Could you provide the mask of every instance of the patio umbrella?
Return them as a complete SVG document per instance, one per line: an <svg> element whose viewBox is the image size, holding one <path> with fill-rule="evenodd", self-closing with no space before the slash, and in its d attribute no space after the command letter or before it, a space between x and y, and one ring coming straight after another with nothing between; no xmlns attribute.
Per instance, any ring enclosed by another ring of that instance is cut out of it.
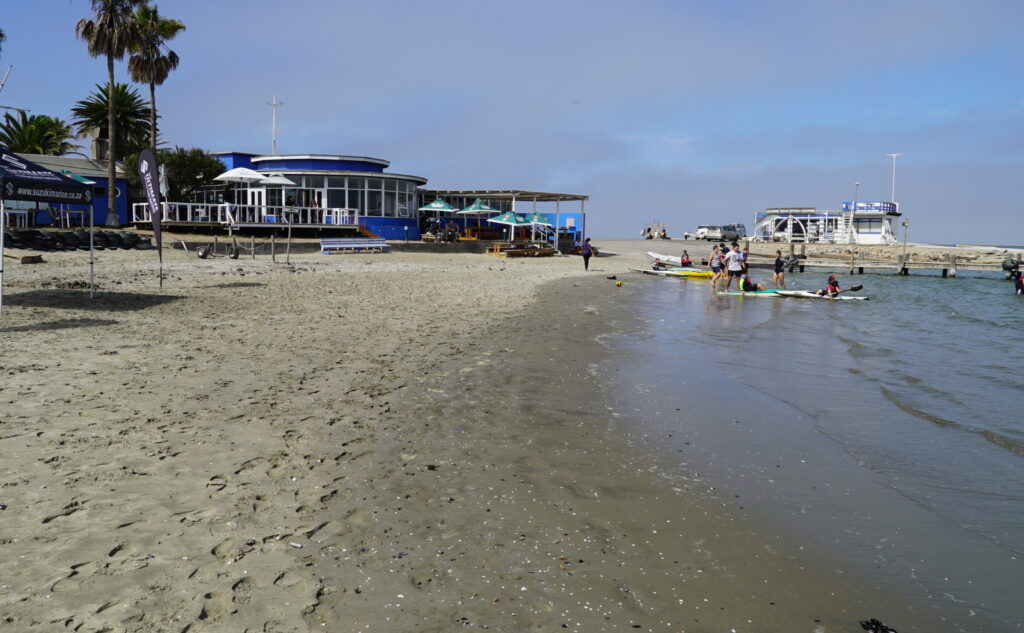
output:
<svg viewBox="0 0 1024 633"><path fill-rule="evenodd" d="M294 188L297 187L297 184L281 174L271 174L258 181L261 185L288 187Z"/></svg>
<svg viewBox="0 0 1024 633"><path fill-rule="evenodd" d="M227 171L215 177L214 180L225 182L249 183L258 182L266 178L267 174L258 172L254 170L242 167L238 167Z"/></svg>
<svg viewBox="0 0 1024 633"><path fill-rule="evenodd" d="M477 198L472 205L456 212L459 214L476 214L495 213L499 213L499 210L492 207L482 202L481 198Z"/></svg>
<svg viewBox="0 0 1024 633"><path fill-rule="evenodd" d="M451 205L439 198L437 198L432 202L419 208L418 211L453 212L457 211Z"/></svg>
<svg viewBox="0 0 1024 633"><path fill-rule="evenodd" d="M509 241L512 241L515 227L520 226L528 226L532 224L526 217L516 214L513 212L506 212L497 216L487 219L488 222L507 225L510 227L510 237Z"/></svg>
<svg viewBox="0 0 1024 633"><path fill-rule="evenodd" d="M500 211L486 204L478 197L470 206L458 211L457 214L473 214L478 216L478 227L479 225L479 214L500 213Z"/></svg>

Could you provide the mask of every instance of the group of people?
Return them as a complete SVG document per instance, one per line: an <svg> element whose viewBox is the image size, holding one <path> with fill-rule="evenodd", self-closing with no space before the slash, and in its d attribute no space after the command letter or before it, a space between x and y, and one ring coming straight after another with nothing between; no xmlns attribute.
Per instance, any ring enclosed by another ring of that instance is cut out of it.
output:
<svg viewBox="0 0 1024 633"><path fill-rule="evenodd" d="M722 243L713 247L709 260L709 264L714 274L711 280L715 288L719 279L725 279L725 291L729 291L734 278L737 283L737 289L743 292L765 291L768 287L763 283L755 282L750 278L748 265L749 245L740 250L738 242L733 241L730 247ZM787 267L791 262L789 258L783 258L781 250L777 250L772 273L772 289L786 290L785 276ZM834 275L829 275L824 289L817 290L817 294L831 297L838 296L842 291Z"/></svg>
<svg viewBox="0 0 1024 633"><path fill-rule="evenodd" d="M663 239L668 239L667 232L665 228L661 228L660 231L655 231L650 227L644 227L641 232L641 239L652 239L656 238Z"/></svg>
<svg viewBox="0 0 1024 633"><path fill-rule="evenodd" d="M731 248L724 243L714 246L709 258L709 264L713 273L711 281L713 286L717 287L718 279L726 279L725 291L730 291L733 279L736 279L738 290L745 292L761 291L766 290L765 284L753 281L750 277L748 264L749 252L749 245L740 250L738 242L732 241ZM777 257L773 274L773 287L777 289L785 287L784 261L781 257L781 252L777 250Z"/></svg>

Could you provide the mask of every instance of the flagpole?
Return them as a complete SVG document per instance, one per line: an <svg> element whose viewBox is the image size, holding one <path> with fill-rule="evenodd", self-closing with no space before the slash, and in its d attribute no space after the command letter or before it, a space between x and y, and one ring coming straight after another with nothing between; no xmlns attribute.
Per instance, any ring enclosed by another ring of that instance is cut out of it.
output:
<svg viewBox="0 0 1024 633"><path fill-rule="evenodd" d="M90 208L90 215L89 248L89 296L91 300L94 296L94 215L95 201ZM110 184L108 183L107 194L109 197L111 191Z"/></svg>
<svg viewBox="0 0 1024 633"><path fill-rule="evenodd" d="M4 246L4 235L6 228L6 213L5 202L0 198L0 313L2 313L3 301L3 294Z"/></svg>

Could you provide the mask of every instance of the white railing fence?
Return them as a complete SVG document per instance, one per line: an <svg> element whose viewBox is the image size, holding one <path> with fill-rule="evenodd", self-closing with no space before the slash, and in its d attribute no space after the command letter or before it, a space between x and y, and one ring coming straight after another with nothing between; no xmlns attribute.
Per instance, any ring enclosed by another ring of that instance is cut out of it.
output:
<svg viewBox="0 0 1024 633"><path fill-rule="evenodd" d="M217 223L225 225L240 224L263 224L288 223L289 217L293 225L311 225L320 224L343 225L358 225L358 209L281 206L247 205L169 202L162 202L162 222ZM132 207L132 222L151 222L151 216L148 203L134 203Z"/></svg>

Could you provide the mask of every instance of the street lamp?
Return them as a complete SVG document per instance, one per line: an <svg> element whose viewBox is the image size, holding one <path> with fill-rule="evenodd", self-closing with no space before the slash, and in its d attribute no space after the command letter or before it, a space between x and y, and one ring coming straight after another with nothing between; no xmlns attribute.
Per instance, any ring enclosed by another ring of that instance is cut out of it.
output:
<svg viewBox="0 0 1024 633"><path fill-rule="evenodd" d="M902 258L903 264L903 270L900 271L901 273L907 270L907 261L906 259L907 243L909 231L909 219L905 219L901 222L904 229L904 235L903 254Z"/></svg>
<svg viewBox="0 0 1024 633"><path fill-rule="evenodd" d="M899 153L890 153L885 155L892 158L893 163L892 168L892 183L891 198L891 202L895 203L895 189L896 167L896 159L905 154Z"/></svg>
<svg viewBox="0 0 1024 633"><path fill-rule="evenodd" d="M849 229L849 237L851 242L856 242L856 237L854 219L857 205L860 182L855 180L855 193L851 209Z"/></svg>

